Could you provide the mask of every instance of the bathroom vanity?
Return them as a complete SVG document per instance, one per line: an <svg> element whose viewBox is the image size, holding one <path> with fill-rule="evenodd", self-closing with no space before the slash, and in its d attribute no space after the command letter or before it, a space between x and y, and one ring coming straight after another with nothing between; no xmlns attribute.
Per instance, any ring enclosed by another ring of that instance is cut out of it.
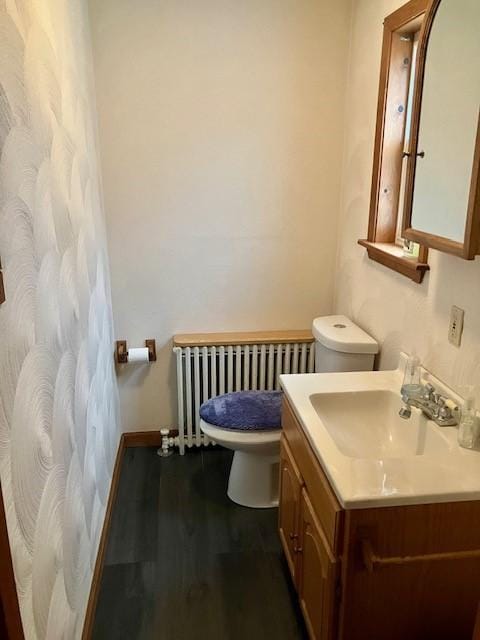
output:
<svg viewBox="0 0 480 640"><path fill-rule="evenodd" d="M399 420L401 371L281 377L285 393L282 421L279 533L310 637L316 640L429 640L471 640L480 593L480 453L460 449L456 443L456 428L438 428L415 409L414 422Z"/></svg>

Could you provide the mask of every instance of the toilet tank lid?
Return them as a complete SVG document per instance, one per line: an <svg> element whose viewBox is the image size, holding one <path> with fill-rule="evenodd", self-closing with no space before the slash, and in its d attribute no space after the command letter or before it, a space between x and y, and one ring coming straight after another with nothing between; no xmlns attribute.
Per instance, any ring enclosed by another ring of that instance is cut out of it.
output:
<svg viewBox="0 0 480 640"><path fill-rule="evenodd" d="M378 343L362 329L356 325L348 318L342 315L334 315L315 318L313 322L312 332L315 339L319 341L322 345L332 350L339 352L355 354L374 354L378 353L379 349Z"/></svg>

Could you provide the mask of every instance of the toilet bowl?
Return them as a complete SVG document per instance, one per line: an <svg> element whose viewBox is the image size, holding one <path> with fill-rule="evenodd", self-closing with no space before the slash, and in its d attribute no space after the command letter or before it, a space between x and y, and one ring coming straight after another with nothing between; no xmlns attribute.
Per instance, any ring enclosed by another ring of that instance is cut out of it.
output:
<svg viewBox="0 0 480 640"><path fill-rule="evenodd" d="M255 508L269 508L278 506L279 451L280 446L282 393L278 391L245 391L228 393L211 399L204 403L200 409L200 428L207 437L216 443L234 451L228 486L227 494L230 499L240 505Z"/></svg>
<svg viewBox="0 0 480 640"><path fill-rule="evenodd" d="M255 508L270 508L278 505L279 478L279 454L281 430L279 428L272 430L245 431L232 429L224 429L200 419L200 428L212 441L234 452L228 483L227 495L234 502L240 505Z"/></svg>
<svg viewBox="0 0 480 640"><path fill-rule="evenodd" d="M200 408L200 428L207 437L216 443L234 451L227 492L229 498L240 505L256 508L274 507L278 505L279 475L279 454L281 430L281 413L282 391L245 391L224 394L206 401ZM314 319L312 330L315 342L315 373L331 373L345 371L367 371L373 368L375 356L378 352L378 345L375 340L345 316L336 315Z"/></svg>

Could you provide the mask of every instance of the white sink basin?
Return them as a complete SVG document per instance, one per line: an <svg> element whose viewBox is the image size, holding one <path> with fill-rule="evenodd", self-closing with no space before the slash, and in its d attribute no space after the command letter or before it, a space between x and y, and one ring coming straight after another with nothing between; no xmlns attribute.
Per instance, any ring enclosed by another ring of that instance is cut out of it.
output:
<svg viewBox="0 0 480 640"><path fill-rule="evenodd" d="M281 375L281 384L313 451L323 468L341 504L346 508L415 504L480 499L480 452L462 449L457 442L457 427L439 427L414 408L410 420L401 419L398 412L402 405L400 394L406 358L403 354L399 369L395 371ZM431 375L429 380L442 393L461 403L461 399Z"/></svg>
<svg viewBox="0 0 480 640"><path fill-rule="evenodd" d="M451 442L434 423L430 421L417 409L413 409L411 419L403 420L398 414L401 403L399 394L389 390L368 390L357 392L314 394L309 397L316 412L337 446L344 455L354 458L368 458L379 459L400 458L445 452L452 449Z"/></svg>

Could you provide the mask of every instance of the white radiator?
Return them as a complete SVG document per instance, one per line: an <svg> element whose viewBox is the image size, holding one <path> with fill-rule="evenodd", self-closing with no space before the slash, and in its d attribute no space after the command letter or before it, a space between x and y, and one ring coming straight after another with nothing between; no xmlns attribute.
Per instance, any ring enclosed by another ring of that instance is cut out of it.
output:
<svg viewBox="0 0 480 640"><path fill-rule="evenodd" d="M270 390L279 389L279 375L285 373L310 373L314 371L314 363L315 351L313 342L288 343L274 344L248 344L221 346L207 346L173 347L176 358L178 405L178 445L182 456L186 447L200 446L209 444L208 438L201 433L199 410L202 403L211 398L228 392L247 390Z"/></svg>

